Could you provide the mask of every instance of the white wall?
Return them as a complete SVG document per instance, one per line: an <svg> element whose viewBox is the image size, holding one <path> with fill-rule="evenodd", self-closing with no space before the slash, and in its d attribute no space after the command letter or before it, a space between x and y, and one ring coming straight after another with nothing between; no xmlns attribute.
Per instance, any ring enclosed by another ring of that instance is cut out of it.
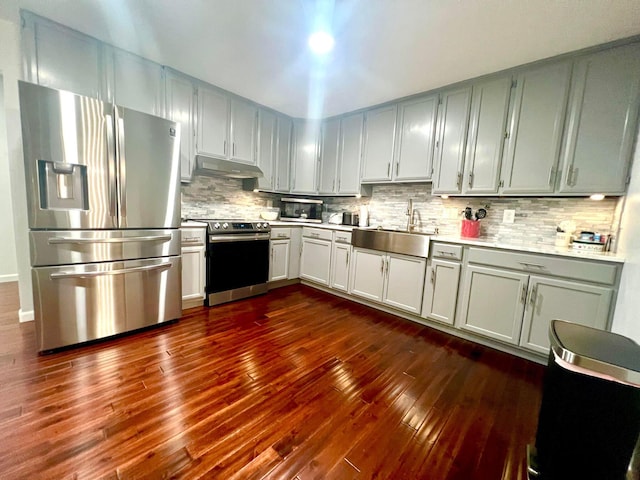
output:
<svg viewBox="0 0 640 480"><path fill-rule="evenodd" d="M631 338L640 344L640 299L639 295L640 289L640 131L639 129L634 156L631 179L625 200L621 223L618 247L618 253L624 256L625 260L612 328L613 331Z"/></svg>
<svg viewBox="0 0 640 480"><path fill-rule="evenodd" d="M4 109L6 124L6 145L8 157L11 196L13 205L13 224L15 231L15 244L19 285L20 305L19 317L21 321L33 319L33 304L29 254L27 213L20 120L18 86L17 81L22 78L22 68L20 46L20 26L18 11L16 7L15 20L11 22L0 19L0 73L3 78Z"/></svg>
<svg viewBox="0 0 640 480"><path fill-rule="evenodd" d="M0 73L0 228L3 232L0 236L0 282L17 281L18 277L17 272L17 265L15 245L15 239L11 193L10 171L7 144L6 125L4 107L3 78Z"/></svg>

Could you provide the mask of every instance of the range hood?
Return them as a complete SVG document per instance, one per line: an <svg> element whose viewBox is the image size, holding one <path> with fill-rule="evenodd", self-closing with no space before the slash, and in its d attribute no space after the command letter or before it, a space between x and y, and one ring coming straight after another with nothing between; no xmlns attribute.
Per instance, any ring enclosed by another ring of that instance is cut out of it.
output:
<svg viewBox="0 0 640 480"><path fill-rule="evenodd" d="M256 178L264 177L263 173L257 166L226 160L197 155L196 158L196 168L195 173L201 175L215 176L241 179Z"/></svg>

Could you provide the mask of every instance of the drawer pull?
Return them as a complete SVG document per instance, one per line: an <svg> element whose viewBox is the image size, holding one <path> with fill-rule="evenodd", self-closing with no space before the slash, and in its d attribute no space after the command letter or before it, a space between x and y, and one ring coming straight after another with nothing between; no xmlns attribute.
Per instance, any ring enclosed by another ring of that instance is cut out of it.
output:
<svg viewBox="0 0 640 480"><path fill-rule="evenodd" d="M536 269L545 270L547 267L543 265L539 264L530 263L522 262L517 262L520 263L525 268L532 268Z"/></svg>
<svg viewBox="0 0 640 480"><path fill-rule="evenodd" d="M439 250L438 252L437 250L437 254L441 256L446 256L455 257L457 256L456 253L443 251Z"/></svg>

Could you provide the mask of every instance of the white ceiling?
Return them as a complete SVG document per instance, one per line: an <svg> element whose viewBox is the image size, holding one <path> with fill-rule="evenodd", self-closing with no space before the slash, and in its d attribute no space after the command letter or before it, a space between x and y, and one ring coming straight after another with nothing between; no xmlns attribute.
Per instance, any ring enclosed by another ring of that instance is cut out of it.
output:
<svg viewBox="0 0 640 480"><path fill-rule="evenodd" d="M30 10L114 45L174 68L295 117L330 116L435 88L502 69L613 40L640 34L640 0L245 0L1 0L0 17L17 22L19 8ZM336 35L335 51L323 61L316 60L306 50L306 37L315 24L324 18Z"/></svg>

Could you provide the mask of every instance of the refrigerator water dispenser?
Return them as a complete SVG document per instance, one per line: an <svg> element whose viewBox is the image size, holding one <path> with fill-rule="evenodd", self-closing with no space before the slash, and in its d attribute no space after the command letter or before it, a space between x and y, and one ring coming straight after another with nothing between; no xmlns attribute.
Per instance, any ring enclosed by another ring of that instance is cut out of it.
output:
<svg viewBox="0 0 640 480"><path fill-rule="evenodd" d="M59 210L89 210L88 196L87 167L84 165L38 160L40 208L44 209Z"/></svg>

